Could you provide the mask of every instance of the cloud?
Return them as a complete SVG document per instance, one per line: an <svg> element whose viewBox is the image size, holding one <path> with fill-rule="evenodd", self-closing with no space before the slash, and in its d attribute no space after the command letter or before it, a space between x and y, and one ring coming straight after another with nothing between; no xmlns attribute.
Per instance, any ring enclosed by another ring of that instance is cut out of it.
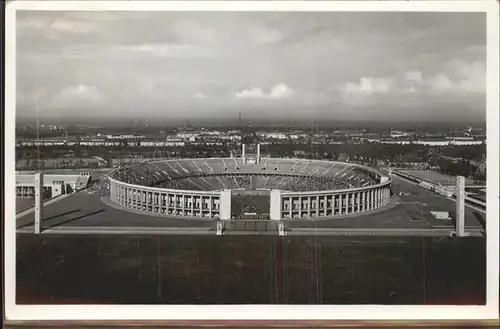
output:
<svg viewBox="0 0 500 329"><path fill-rule="evenodd" d="M419 94L423 95L432 94L444 94L465 95L483 93L485 92L485 65L481 62L476 62L470 63L460 60L453 60L442 66L443 70L436 74L428 76L424 76L420 70L411 70L399 75L389 78L362 77L358 83L348 82L341 87L345 98L361 97L365 97L378 94Z"/></svg>
<svg viewBox="0 0 500 329"><path fill-rule="evenodd" d="M118 46L118 50L131 52L146 53L156 56L163 57L175 55L173 56L180 56L184 54L184 53L188 53L193 51L195 47L187 45L171 44L140 44L142 45L126 46Z"/></svg>
<svg viewBox="0 0 500 329"><path fill-rule="evenodd" d="M484 62L477 61L472 63L468 63L464 61L460 60L454 60L448 65L458 74L458 80L456 84L457 89L467 92L476 93L484 93L486 90L486 67Z"/></svg>
<svg viewBox="0 0 500 329"><path fill-rule="evenodd" d="M408 72L404 75L404 81L406 88L404 92L413 94L418 92L424 80L421 72L417 70L413 70Z"/></svg>
<svg viewBox="0 0 500 329"><path fill-rule="evenodd" d="M466 63L468 62L456 59L443 66L445 67L444 72L431 76L426 79L422 78L416 83L422 88L432 93L444 93L465 94L484 93L486 90L486 73L484 63L480 62Z"/></svg>
<svg viewBox="0 0 500 329"><path fill-rule="evenodd" d="M116 48L119 52L127 52L141 54L148 54L157 57L186 58L214 57L219 55L216 49L211 49L204 47L200 47L187 44L174 44L158 43L156 44L144 44L132 46L125 46L121 45Z"/></svg>
<svg viewBox="0 0 500 329"><path fill-rule="evenodd" d="M409 83L418 83L416 84L422 83L423 79L422 74L421 72L417 70L412 70L414 71L410 71L405 74L404 79Z"/></svg>
<svg viewBox="0 0 500 329"><path fill-rule="evenodd" d="M63 89L52 98L50 105L54 107L77 106L92 105L101 101L101 96L95 86L91 86L80 84L75 86L71 86Z"/></svg>
<svg viewBox="0 0 500 329"><path fill-rule="evenodd" d="M118 108L128 109L140 117L146 110L163 116L165 107L181 109L179 116L198 115L201 103L212 113L221 115L235 109L262 108L262 116L273 116L272 111L283 108L289 116L304 116L304 108L325 110L323 115L331 117L331 111L342 111L342 106L350 102L367 104L369 116L377 117L378 110L393 106L399 109L411 100L417 109L448 102L480 104L476 108L483 108L485 79L483 75L486 49L485 16L467 13L380 13L284 12L276 13L218 12L93 12L87 11L69 12L21 11L17 17L17 90L31 91L35 84L45 87L49 94L43 99L48 106L54 97L61 103L81 103L99 99L96 108L119 112ZM80 95L72 99L61 89L80 82L89 88L87 98ZM20 94L18 98L19 110L33 112L33 96ZM61 106L57 112L64 116L78 115L83 107ZM416 40L411 37L423 31L426 37ZM151 76L150 80L142 81L141 76ZM437 26L430 33L427 26ZM50 41L48 35L59 36Z"/></svg>
<svg viewBox="0 0 500 329"><path fill-rule="evenodd" d="M278 84L274 85L271 89L269 93L264 92L261 88L246 89L236 93L236 98L241 99L286 99L292 97L295 93L295 91L282 82Z"/></svg>
<svg viewBox="0 0 500 329"><path fill-rule="evenodd" d="M438 75L431 77L426 83L431 89L431 91L443 92L447 92L452 90L454 88L454 84L447 75L443 74L438 74Z"/></svg>
<svg viewBox="0 0 500 329"><path fill-rule="evenodd" d="M204 99L207 97L202 93L196 93L195 96L195 98L200 99Z"/></svg>
<svg viewBox="0 0 500 329"><path fill-rule="evenodd" d="M75 11L71 13L71 17L75 19L84 20L96 21L103 22L112 22L126 20L130 20L130 13L127 13L127 15L123 15L123 13L116 12L110 11Z"/></svg>
<svg viewBox="0 0 500 329"><path fill-rule="evenodd" d="M359 83L348 82L344 85L343 90L346 96L367 95L377 94L381 93L384 94L388 93L392 90L394 82L393 78L380 78L366 77L362 77Z"/></svg>
<svg viewBox="0 0 500 329"><path fill-rule="evenodd" d="M49 95L48 90L43 87L39 87L32 90L16 90L16 101L18 105L24 105L35 106L36 102L39 106L43 106L47 99Z"/></svg>
<svg viewBox="0 0 500 329"><path fill-rule="evenodd" d="M41 30L45 30L48 32L65 32L79 34L84 34L95 31L97 29L97 25L94 22L77 20L72 19L68 19L63 16L50 17L48 16L44 17L40 16L34 16L30 17L27 17L19 20L17 24L18 28L32 29Z"/></svg>
<svg viewBox="0 0 500 329"><path fill-rule="evenodd" d="M162 77L143 76L137 78L136 83L136 90L141 97L155 98L162 97L166 97L166 93L162 90L164 86L164 82Z"/></svg>
<svg viewBox="0 0 500 329"><path fill-rule="evenodd" d="M262 25L255 24L248 27L248 31L249 35L253 40L255 42L259 44L267 44L276 43L280 41L284 38L283 34L277 29L271 29Z"/></svg>
<svg viewBox="0 0 500 329"><path fill-rule="evenodd" d="M182 40L189 43L202 44L213 44L219 41L218 35L216 29L210 26L203 26L197 22L193 20L178 20L173 22L172 28L173 32Z"/></svg>
<svg viewBox="0 0 500 329"><path fill-rule="evenodd" d="M285 98L289 98L293 96L294 92L294 90L293 90L286 85L282 83L275 85L272 89L270 94L270 98L278 99Z"/></svg>

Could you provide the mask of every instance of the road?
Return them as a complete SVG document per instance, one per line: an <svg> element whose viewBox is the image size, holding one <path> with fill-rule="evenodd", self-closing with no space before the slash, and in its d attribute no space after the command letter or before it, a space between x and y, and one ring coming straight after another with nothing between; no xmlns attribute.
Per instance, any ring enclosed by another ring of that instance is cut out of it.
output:
<svg viewBox="0 0 500 329"><path fill-rule="evenodd" d="M216 232L204 227L89 227L67 226L60 226L48 229L45 229L42 234L47 234L60 235L64 234L83 235L96 235L100 234L107 235L118 235L123 234L136 235L215 235ZM24 228L17 229L17 234L33 234L33 227L26 227Z"/></svg>
<svg viewBox="0 0 500 329"><path fill-rule="evenodd" d="M75 235L121 235L119 234L130 235L216 235L216 232L208 228L194 227L155 227L157 228L147 227L66 227L62 226L44 230L42 234L46 235L62 235L66 234ZM413 229L402 229L344 228L346 229L338 228L333 229L325 228L318 229L300 228L295 228L286 231L286 235L291 236L423 236L442 236L451 236L454 232L447 228ZM228 231L226 235L278 235L276 231L255 232L243 231ZM483 230L478 228L469 228L466 233L470 236L484 236ZM18 234L32 234L32 228L28 227L16 230Z"/></svg>
<svg viewBox="0 0 500 329"><path fill-rule="evenodd" d="M371 228L367 229L360 228L356 229L346 228L348 229L333 229L324 228L320 229L295 229L286 232L286 235L291 235L295 236L306 235L349 236L450 236L455 232L450 230L450 228L441 228L419 229L382 229L384 228L375 229ZM470 236L482 236L484 235L482 230L478 228L469 228L466 233Z"/></svg>
<svg viewBox="0 0 500 329"><path fill-rule="evenodd" d="M397 176L393 176L393 181L395 177L397 177L397 179L401 180L423 189L426 190L422 187L421 187L416 183L401 176ZM466 203L465 206L469 208L482 213L485 214L487 213L486 210L480 209L482 208L475 207L471 205ZM441 197L440 198L449 200L455 203L456 203L456 200L452 197L446 197L442 195L436 193L432 193L437 197ZM475 202L477 201L473 200L471 200ZM481 204L479 201L478 204Z"/></svg>

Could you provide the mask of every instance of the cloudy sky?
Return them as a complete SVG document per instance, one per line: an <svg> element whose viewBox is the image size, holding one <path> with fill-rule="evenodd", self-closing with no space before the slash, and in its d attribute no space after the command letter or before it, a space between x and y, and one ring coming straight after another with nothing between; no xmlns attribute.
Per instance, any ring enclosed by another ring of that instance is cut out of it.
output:
<svg viewBox="0 0 500 329"><path fill-rule="evenodd" d="M37 98L40 116L83 117L102 116L175 118L216 117L237 117L240 111L247 117L336 119L427 120L471 120L485 117L486 19L482 13L371 13L197 12L44 12L20 11L17 15L17 114L24 117L34 115Z"/></svg>

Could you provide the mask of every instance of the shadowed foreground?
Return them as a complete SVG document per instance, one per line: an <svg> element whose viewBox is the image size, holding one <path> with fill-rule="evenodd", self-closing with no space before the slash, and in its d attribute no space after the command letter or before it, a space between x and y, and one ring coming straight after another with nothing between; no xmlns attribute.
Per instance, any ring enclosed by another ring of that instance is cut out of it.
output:
<svg viewBox="0 0 500 329"><path fill-rule="evenodd" d="M49 236L17 235L17 304L62 304L66 303L121 304L339 304L484 304L486 291L485 265L486 257L485 238L468 238L464 239L405 237L290 237L282 238L274 236L152 236L112 235L88 236L54 235Z"/></svg>

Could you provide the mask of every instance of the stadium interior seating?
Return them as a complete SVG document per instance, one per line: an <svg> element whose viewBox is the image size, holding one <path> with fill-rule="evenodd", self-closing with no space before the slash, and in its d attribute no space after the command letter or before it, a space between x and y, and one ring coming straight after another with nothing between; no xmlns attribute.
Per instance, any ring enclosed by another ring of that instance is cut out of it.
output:
<svg viewBox="0 0 500 329"><path fill-rule="evenodd" d="M120 168L113 173L113 178L117 179L126 183L182 190L198 190L205 191L227 189L278 189L286 191L312 191L359 187L370 185L376 183L376 177L371 173L353 165L334 162L287 159L264 159L258 164L246 164L240 159L233 158L219 159L210 158L208 159L187 159L164 161L154 161L132 166Z"/></svg>

